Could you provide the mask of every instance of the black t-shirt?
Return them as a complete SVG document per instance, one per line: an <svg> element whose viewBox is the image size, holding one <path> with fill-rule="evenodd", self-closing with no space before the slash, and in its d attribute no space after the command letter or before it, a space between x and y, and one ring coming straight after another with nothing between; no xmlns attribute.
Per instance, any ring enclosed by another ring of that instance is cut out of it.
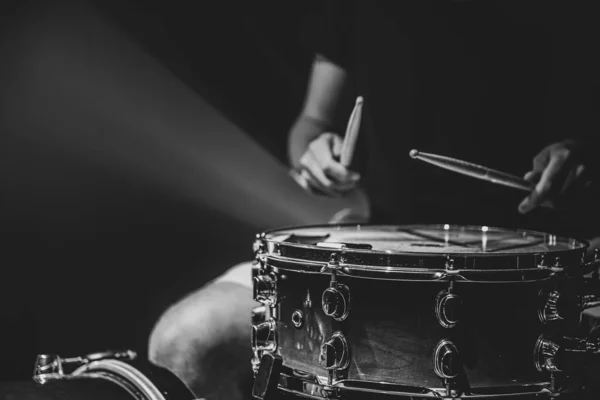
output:
<svg viewBox="0 0 600 400"><path fill-rule="evenodd" d="M522 192L459 175L410 158L408 154L411 148L467 160L521 176L532 167L532 157L548 144L578 135L588 135L596 129L593 123L592 89L595 57L591 43L593 25L581 4L548 0L476 0L472 1L432 0L325 0L309 28L310 44L314 50L349 71L354 94L364 96L364 109L355 168L363 172L363 183L371 198L375 223L446 223L496 225L557 231L568 228L568 219L557 218L546 210L539 210L526 218L518 215L517 206L524 196Z"/></svg>

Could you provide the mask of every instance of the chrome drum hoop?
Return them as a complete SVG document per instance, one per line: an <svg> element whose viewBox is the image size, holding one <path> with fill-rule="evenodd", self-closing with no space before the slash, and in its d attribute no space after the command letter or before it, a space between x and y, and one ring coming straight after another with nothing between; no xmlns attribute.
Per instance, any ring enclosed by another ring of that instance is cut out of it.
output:
<svg viewBox="0 0 600 400"><path fill-rule="evenodd" d="M447 261L447 257L428 263L422 259L413 257L414 264L410 266L391 265L387 267L341 262L336 265L337 273L341 276L353 277L367 279L426 282L431 281L455 281L489 283L528 282L541 281L549 279L556 275L573 276L582 276L592 271L595 266L579 262L569 266L554 267L537 264L545 258L543 254L538 256L523 256L511 260L517 265L528 264L532 267L526 268L494 269L464 267L460 268L420 268L413 265L430 265L434 262L441 265L441 260ZM267 255L265 265L278 270L299 272L309 274L330 274L329 263L287 258L281 256ZM464 265L473 265L475 260L469 260L464 258L458 262ZM476 259L478 266L487 260ZM340 259L344 261L345 253L341 252ZM573 255L577 259L581 259L581 255ZM519 262L523 259L529 263Z"/></svg>
<svg viewBox="0 0 600 400"><path fill-rule="evenodd" d="M345 394L353 393L357 394L362 393L372 395L382 395L403 398L446 399L446 388L434 388L414 387L378 382L351 380L341 380L329 386L320 382L318 378L311 375L285 368L279 377L278 390L292 394L296 396L315 400L345 398ZM457 399L507 398L545 398L555 397L556 393L549 391L550 383L542 382L542 383L505 387L475 388L466 394L457 394Z"/></svg>
<svg viewBox="0 0 600 400"><path fill-rule="evenodd" d="M167 370L137 359L137 353L130 350L124 351L109 351L89 354L85 356L65 358L55 354L38 354L34 368L33 381L38 385L43 387L53 382L88 381L108 382L123 390L135 400L198 400L182 381Z"/></svg>
<svg viewBox="0 0 600 400"><path fill-rule="evenodd" d="M499 228L490 228L497 234L514 235L508 239L519 239L521 235L532 243L524 242L525 250L520 250L518 245L488 252L474 251L452 252L452 246L437 252L418 251L412 252L390 250L372 249L380 244L376 239L369 244L369 234L377 233L378 228L383 229L382 234L388 234L384 241L401 243L404 239L394 237L393 228L405 228L432 229L440 227L427 225L419 226L366 226L353 232L353 225L302 227L297 230L299 237L304 238L301 234L312 229L334 235L340 232L353 240L349 243L328 243L308 244L280 238L289 233L294 234L294 228L266 232L260 235L261 246L260 260L263 265L278 269L311 274L329 274L329 266L334 258L338 274L350 277L370 279L410 281L445 281L449 280L471 282L526 282L546 280L557 274L569 276L581 276L597 268L597 263L584 261L588 243L582 240L559 238L545 233L506 230ZM362 238L361 231L367 232L363 243L354 243ZM477 227L458 227L476 232ZM544 252L540 247L547 247ZM539 239L541 244L534 241ZM496 243L502 240L495 239Z"/></svg>
<svg viewBox="0 0 600 400"><path fill-rule="evenodd" d="M135 398L141 400L168 400L154 384L142 373L131 365L121 361L108 359L106 360L94 361L75 370L72 374L72 379L79 377L89 377L108 380L118 385L127 391Z"/></svg>

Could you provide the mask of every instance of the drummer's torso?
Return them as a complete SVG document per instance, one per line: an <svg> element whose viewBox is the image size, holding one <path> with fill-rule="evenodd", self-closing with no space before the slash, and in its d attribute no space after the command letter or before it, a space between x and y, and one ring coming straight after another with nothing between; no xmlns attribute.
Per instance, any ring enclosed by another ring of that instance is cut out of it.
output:
<svg viewBox="0 0 600 400"><path fill-rule="evenodd" d="M467 160L521 176L530 169L534 155L547 145L583 130L573 128L589 126L593 114L585 104L591 104L590 92L584 89L594 78L588 67L587 51L578 52L580 40L589 40L590 35L577 33L586 23L584 14L570 6L557 7L558 3L530 0L525 2L479 1L460 2L444 1L356 1L354 49L356 59L355 78L356 91L365 98L361 151L365 162L364 182L376 205L405 214L404 223L424 221L408 218L425 202L442 207L464 204L467 209L478 203L487 203L499 214L504 206L515 212L519 200L514 193L505 190L492 193L463 177L416 163L406 155L413 148Z"/></svg>

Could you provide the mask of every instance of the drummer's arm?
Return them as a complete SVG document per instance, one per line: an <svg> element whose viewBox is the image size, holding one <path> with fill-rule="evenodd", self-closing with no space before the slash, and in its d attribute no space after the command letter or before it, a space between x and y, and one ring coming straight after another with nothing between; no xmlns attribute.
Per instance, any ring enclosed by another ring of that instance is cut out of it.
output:
<svg viewBox="0 0 600 400"><path fill-rule="evenodd" d="M308 89L303 108L288 135L288 159L292 168L300 168L300 160L307 149L310 142L322 134L332 129L336 110L347 80L347 74L346 70L323 56L317 55L313 63Z"/></svg>

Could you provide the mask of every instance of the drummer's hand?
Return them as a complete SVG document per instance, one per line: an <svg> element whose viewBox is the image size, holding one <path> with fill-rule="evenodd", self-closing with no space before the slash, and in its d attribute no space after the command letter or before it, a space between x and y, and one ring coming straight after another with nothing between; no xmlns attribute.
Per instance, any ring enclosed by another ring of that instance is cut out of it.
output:
<svg viewBox="0 0 600 400"><path fill-rule="evenodd" d="M300 172L307 184L306 189L314 193L323 194L329 196L336 197L355 188L360 178L359 174L354 172L350 171L339 162L339 156L341 152L343 140L339 135L332 133L324 133L310 143L306 151L300 159Z"/></svg>
<svg viewBox="0 0 600 400"><path fill-rule="evenodd" d="M572 189L582 184L582 176L585 170L580 149L579 149L576 141L568 140L563 142L552 144L543 149L533 160L533 169L525 174L524 179L535 184L534 190L519 204L519 211L524 214L534 209L542 204L549 207L554 208L563 200L568 196Z"/></svg>

